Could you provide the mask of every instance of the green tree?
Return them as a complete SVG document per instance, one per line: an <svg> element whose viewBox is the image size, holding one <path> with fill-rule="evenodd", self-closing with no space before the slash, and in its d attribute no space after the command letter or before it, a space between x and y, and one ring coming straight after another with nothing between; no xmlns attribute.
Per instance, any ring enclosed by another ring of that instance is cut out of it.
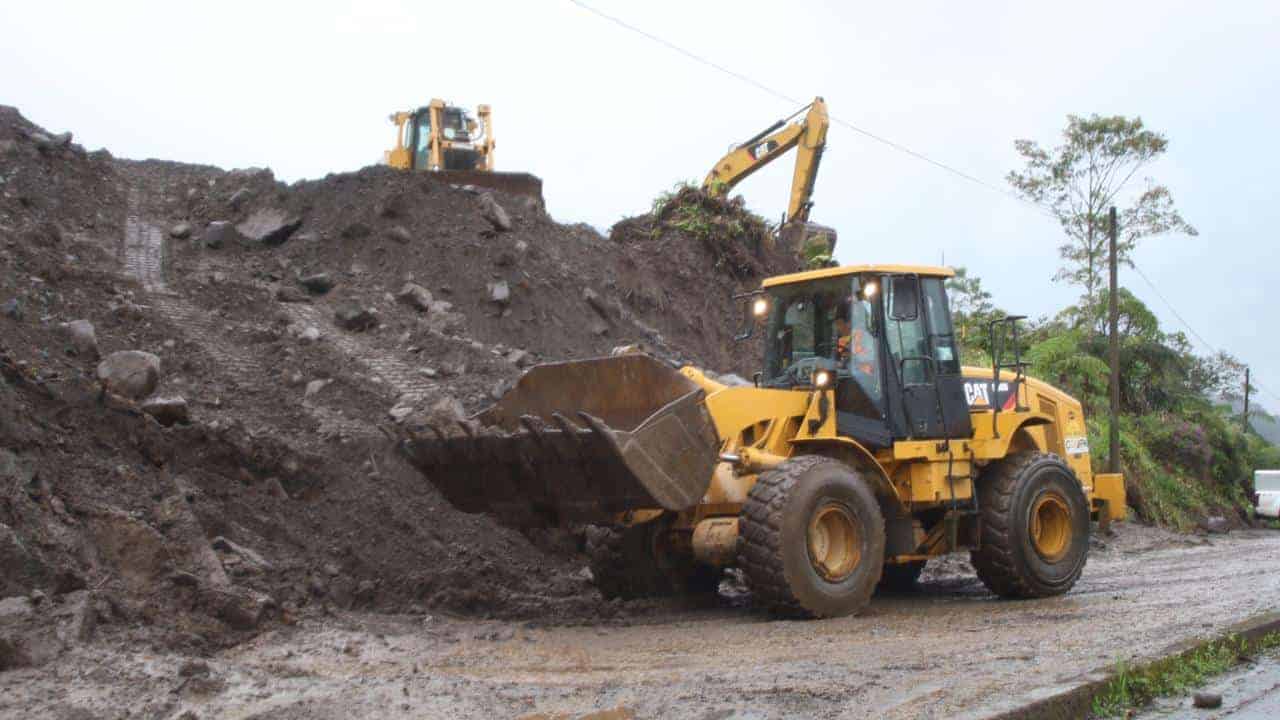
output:
<svg viewBox="0 0 1280 720"><path fill-rule="evenodd" d="M1011 171L1006 178L1020 195L1049 209L1059 222L1068 240L1058 248L1064 265L1055 278L1083 287L1085 308L1094 308L1107 273L1109 206L1122 206L1128 197L1132 203L1120 210L1120 231L1116 248L1119 261L1132 266L1130 255L1140 239L1175 232L1195 236L1199 233L1179 215L1168 189L1145 177L1145 189L1135 196L1124 191L1133 177L1165 153L1169 144L1165 136L1147 129L1140 118L1093 115L1087 118L1069 114L1061 145L1047 151L1034 141L1021 138L1014 143L1025 164L1023 171Z"/></svg>
<svg viewBox="0 0 1280 720"><path fill-rule="evenodd" d="M1191 372L1191 377L1197 388L1204 396L1212 400L1220 400L1232 403L1241 401L1245 366L1240 360L1222 350L1212 356L1205 358L1198 358Z"/></svg>
<svg viewBox="0 0 1280 720"><path fill-rule="evenodd" d="M962 346L985 346L986 340L982 325L994 315L995 307L991 301L992 295L982 287L981 277L969 275L966 267L956 267L955 276L947 280L948 297L957 334Z"/></svg>

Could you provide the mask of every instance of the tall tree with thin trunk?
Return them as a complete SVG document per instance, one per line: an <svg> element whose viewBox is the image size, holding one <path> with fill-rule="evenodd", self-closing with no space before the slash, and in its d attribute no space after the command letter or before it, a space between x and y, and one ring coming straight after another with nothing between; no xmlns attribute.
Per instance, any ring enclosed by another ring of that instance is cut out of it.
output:
<svg viewBox="0 0 1280 720"><path fill-rule="evenodd" d="M1119 207L1118 261L1132 267L1131 254L1139 240L1148 237L1176 233L1194 236L1199 233L1178 213L1168 188L1144 176L1144 190L1129 188L1134 177L1165 153L1169 143L1164 136L1145 128L1141 118L1093 115L1087 118L1069 114L1062 144L1048 151L1032 140L1015 140L1015 147L1025 161L1025 169L1008 173L1007 180L1020 195L1049 209L1060 223L1067 240L1058 248L1064 264L1054 278L1083 287L1085 309L1092 309L1099 300L1107 278L1109 206Z"/></svg>

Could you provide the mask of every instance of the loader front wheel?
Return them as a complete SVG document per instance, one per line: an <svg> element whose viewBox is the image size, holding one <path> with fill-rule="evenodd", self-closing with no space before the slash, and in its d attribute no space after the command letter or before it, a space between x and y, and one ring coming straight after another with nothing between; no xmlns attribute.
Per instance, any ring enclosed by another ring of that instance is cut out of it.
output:
<svg viewBox="0 0 1280 720"><path fill-rule="evenodd" d="M1053 596L1067 592L1081 576L1088 554L1090 510L1079 481L1069 467L1056 455L1037 452L1025 452L1012 455L989 467L979 480L978 497L981 516L980 546L971 553L971 560L981 581L994 593L1007 598L1033 598Z"/></svg>
<svg viewBox="0 0 1280 720"><path fill-rule="evenodd" d="M620 598L624 600L685 594L714 594L718 589L723 573L722 569L697 564L668 548L668 525L663 519L629 527L589 526L586 532L586 548L594 583L606 599Z"/></svg>
<svg viewBox="0 0 1280 720"><path fill-rule="evenodd" d="M818 456L805 456L788 461L760 475L748 497L741 514L741 546L739 561L757 603L781 615L805 617L833 617L859 613L867 606L881 576L885 543L884 520L872 489L855 470L836 460Z"/></svg>

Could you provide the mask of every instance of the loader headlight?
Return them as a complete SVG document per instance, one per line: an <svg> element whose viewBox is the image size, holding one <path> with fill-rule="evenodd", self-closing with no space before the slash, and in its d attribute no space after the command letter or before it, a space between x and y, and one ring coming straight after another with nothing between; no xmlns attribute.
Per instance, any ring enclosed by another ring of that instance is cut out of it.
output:
<svg viewBox="0 0 1280 720"><path fill-rule="evenodd" d="M769 302L767 298L763 297L757 297L752 304L752 315L758 318L764 317L769 312Z"/></svg>
<svg viewBox="0 0 1280 720"><path fill-rule="evenodd" d="M825 388L829 386L832 380L832 373L828 370L822 369L815 372L812 379L813 385L817 388Z"/></svg>
<svg viewBox="0 0 1280 720"><path fill-rule="evenodd" d="M874 297L878 289L876 282L869 282L863 286L863 290L862 292L864 299L869 300Z"/></svg>

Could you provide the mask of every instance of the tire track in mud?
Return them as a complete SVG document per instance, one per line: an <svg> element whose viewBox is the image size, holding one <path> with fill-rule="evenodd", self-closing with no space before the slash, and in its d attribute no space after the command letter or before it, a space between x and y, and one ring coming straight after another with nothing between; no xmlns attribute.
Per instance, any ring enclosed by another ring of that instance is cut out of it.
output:
<svg viewBox="0 0 1280 720"><path fill-rule="evenodd" d="M299 324L315 326L335 349L364 366L379 385L387 388L398 402L409 403L421 401L437 388L437 384L427 377L421 370L385 352L358 341L348 335L334 323L331 316L319 307L308 304L289 304L284 307L291 319Z"/></svg>
<svg viewBox="0 0 1280 720"><path fill-rule="evenodd" d="M132 190L128 197L122 260L125 274L141 284L151 308L211 358L225 379L241 388L253 389L267 373L267 367L251 353L240 351L225 337L215 315L185 299L168 284L166 274L166 234L162 229L141 218L141 196L137 190ZM371 423L353 419L328 408L305 401L301 405L320 423L320 435L374 438L382 436Z"/></svg>

